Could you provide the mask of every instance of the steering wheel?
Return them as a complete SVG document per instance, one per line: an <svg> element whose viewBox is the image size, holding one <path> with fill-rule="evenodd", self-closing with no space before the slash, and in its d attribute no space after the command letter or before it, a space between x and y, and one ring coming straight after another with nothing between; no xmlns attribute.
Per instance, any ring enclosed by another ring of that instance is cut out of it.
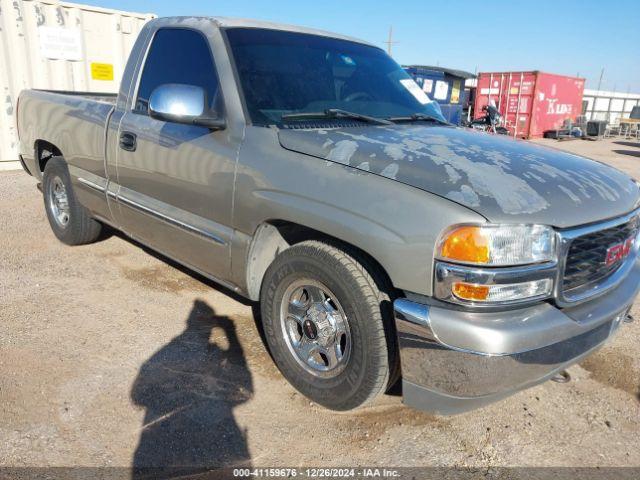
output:
<svg viewBox="0 0 640 480"><path fill-rule="evenodd" d="M349 95L343 99L343 101L348 102L350 102L360 100L373 100L373 98L369 93L360 91L362 92L355 92Z"/></svg>

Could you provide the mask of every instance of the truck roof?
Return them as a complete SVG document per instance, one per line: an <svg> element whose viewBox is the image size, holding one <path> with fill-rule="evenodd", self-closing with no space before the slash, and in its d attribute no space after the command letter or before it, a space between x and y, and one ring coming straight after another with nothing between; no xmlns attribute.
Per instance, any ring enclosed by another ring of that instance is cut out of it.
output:
<svg viewBox="0 0 640 480"><path fill-rule="evenodd" d="M189 20L208 20L213 21L219 28L230 28L234 27L243 28L259 28L277 30L316 35L345 40L380 48L380 47L364 40L332 32L311 28L293 25L258 20L229 17L221 17L213 16L209 17L195 16L173 16L169 17L162 17L155 19L150 22L166 24L167 27L174 22L179 23L183 23Z"/></svg>

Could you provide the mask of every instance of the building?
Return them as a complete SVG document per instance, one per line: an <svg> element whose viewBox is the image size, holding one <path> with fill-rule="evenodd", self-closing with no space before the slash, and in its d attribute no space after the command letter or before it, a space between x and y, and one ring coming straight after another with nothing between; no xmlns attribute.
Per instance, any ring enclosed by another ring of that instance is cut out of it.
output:
<svg viewBox="0 0 640 480"><path fill-rule="evenodd" d="M635 93L625 93L599 90L585 89L583 97L583 113L588 120L604 120L611 124L615 123L620 117L629 117L634 106L640 106L640 94Z"/></svg>

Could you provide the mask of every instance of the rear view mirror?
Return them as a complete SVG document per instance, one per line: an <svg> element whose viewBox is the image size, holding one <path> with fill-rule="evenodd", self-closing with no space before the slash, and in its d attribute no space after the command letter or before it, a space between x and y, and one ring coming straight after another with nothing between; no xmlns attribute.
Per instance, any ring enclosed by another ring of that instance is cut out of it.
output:
<svg viewBox="0 0 640 480"><path fill-rule="evenodd" d="M207 101L205 89L197 86L182 84L164 84L153 90L149 102L149 115L153 118L164 121L204 126L216 130L224 129L226 125L224 119L218 117L207 112Z"/></svg>

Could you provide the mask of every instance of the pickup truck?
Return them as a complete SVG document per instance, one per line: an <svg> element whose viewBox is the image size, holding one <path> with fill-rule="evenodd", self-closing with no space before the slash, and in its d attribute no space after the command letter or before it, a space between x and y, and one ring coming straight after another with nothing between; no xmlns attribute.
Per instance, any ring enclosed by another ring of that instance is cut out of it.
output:
<svg viewBox="0 0 640 480"><path fill-rule="evenodd" d="M56 238L71 246L95 241L106 224L260 305L262 326L272 358L288 381L311 400L330 409L349 410L364 404L400 381L405 404L446 415L473 409L553 377L606 342L626 318L640 286L639 242L640 184L620 171L595 161L512 139L446 124L439 109L383 49L356 39L312 29L229 18L176 17L156 19L146 24L132 49L117 96L28 90L20 94L17 119L23 168L40 181L47 217Z"/></svg>

